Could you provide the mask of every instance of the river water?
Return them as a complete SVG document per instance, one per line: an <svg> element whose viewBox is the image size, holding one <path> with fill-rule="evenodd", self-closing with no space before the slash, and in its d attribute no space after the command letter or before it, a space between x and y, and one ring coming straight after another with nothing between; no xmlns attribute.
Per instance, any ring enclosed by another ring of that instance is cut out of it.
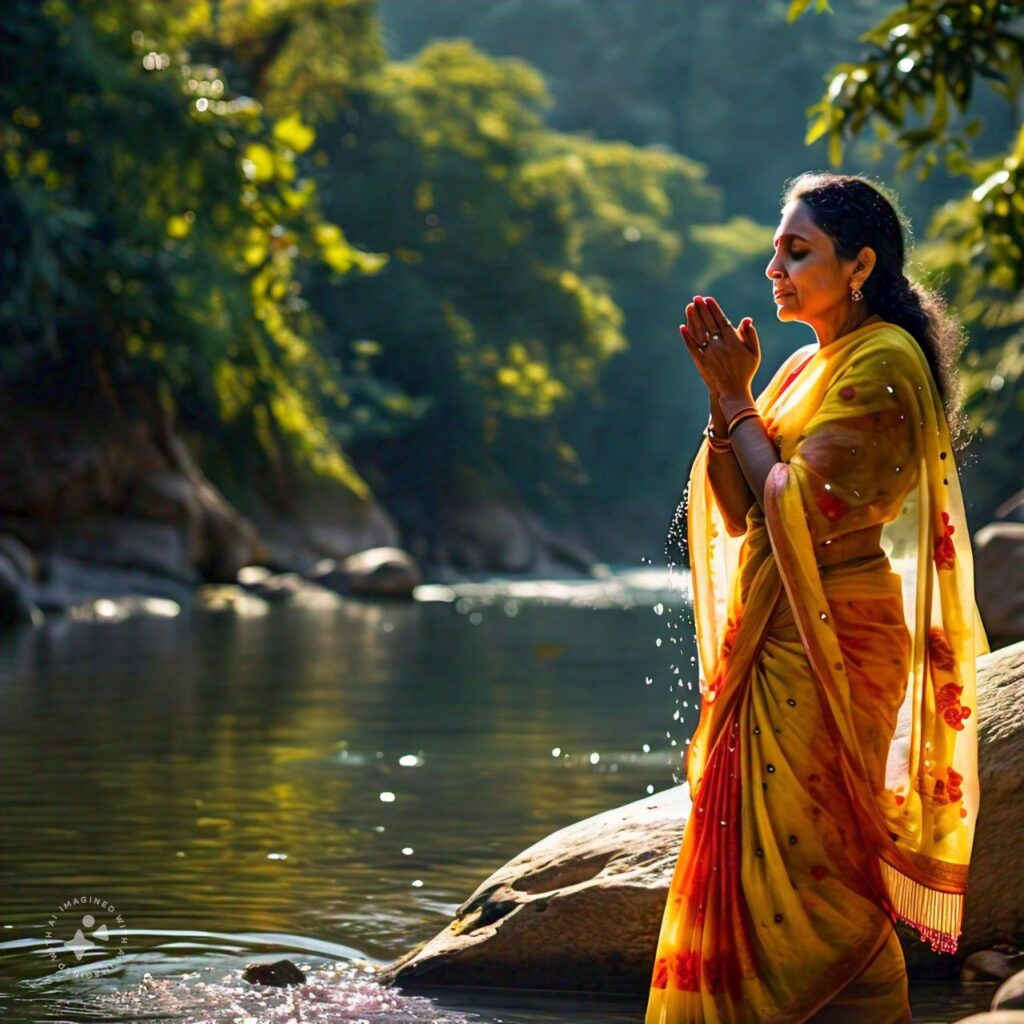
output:
<svg viewBox="0 0 1024 1024"><path fill-rule="evenodd" d="M80 620L67 618L0 637L0 1019L11 1022L150 1021L186 1022L341 1021L607 1024L642 1021L643 1002L546 993L454 991L427 998L374 985L365 965L386 963L444 928L453 912L488 875L518 852L562 826L681 782L681 752L697 718L693 638L683 579L652 569L618 569L596 582L496 580L420 588L412 602L346 600L320 607L283 605L226 612L179 610L164 601L125 617L112 605ZM914 990L915 1021L951 1021L988 1005L993 986L943 986ZM244 964L286 957L309 971L309 985L264 991L241 980Z"/></svg>

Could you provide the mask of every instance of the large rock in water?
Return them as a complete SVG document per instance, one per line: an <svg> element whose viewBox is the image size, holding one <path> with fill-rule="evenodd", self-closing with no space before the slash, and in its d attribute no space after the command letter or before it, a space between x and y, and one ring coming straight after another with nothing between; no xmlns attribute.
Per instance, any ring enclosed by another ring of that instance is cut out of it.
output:
<svg viewBox="0 0 1024 1024"><path fill-rule="evenodd" d="M377 972L378 981L411 990L449 985L527 988L646 995L667 894L691 803L685 783L570 825L527 848L484 881L439 934ZM1024 749L1024 642L979 658L979 695L981 807L970 876L964 928L957 957L935 955L913 930L901 924L899 928L911 976L947 974L970 952L1007 940L1019 942L1024 924L1024 859L1021 855Z"/></svg>

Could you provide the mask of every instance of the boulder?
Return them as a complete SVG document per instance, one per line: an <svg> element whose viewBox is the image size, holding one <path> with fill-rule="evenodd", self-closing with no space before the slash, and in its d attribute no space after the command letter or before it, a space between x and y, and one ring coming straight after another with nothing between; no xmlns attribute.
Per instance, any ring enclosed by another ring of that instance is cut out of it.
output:
<svg viewBox="0 0 1024 1024"><path fill-rule="evenodd" d="M994 995L991 1006L992 1010L1009 1010L1013 1009L1024 1010L1024 970L1020 970L1002 983Z"/></svg>
<svg viewBox="0 0 1024 1024"><path fill-rule="evenodd" d="M980 612L993 648L1024 639L1024 522L992 522L974 534L976 592Z"/></svg>
<svg viewBox="0 0 1024 1024"><path fill-rule="evenodd" d="M1005 981L1024 969L1024 955L1017 951L1008 953L1004 947L977 951L969 955L962 965L960 972L960 980L965 982L997 980Z"/></svg>
<svg viewBox="0 0 1024 1024"><path fill-rule="evenodd" d="M309 577L317 584L343 594L396 597L410 597L414 588L423 582L423 574L415 560L408 552L396 547L377 547L358 552L340 561L324 558L309 571Z"/></svg>
<svg viewBox="0 0 1024 1024"><path fill-rule="evenodd" d="M458 909L444 930L376 973L380 982L410 988L457 985L647 994L667 894L691 803L685 783L564 827L530 846L488 877ZM959 957L1009 938L1016 941L1024 917L1024 858L1020 857L1024 753L1024 642L979 658L979 695L981 808ZM942 973L938 962L957 958L935 954L911 929L900 927L910 974Z"/></svg>
<svg viewBox="0 0 1024 1024"><path fill-rule="evenodd" d="M1006 1010L996 1010L972 1015L968 1017L959 1019L955 1024L1024 1024L1024 1011Z"/></svg>

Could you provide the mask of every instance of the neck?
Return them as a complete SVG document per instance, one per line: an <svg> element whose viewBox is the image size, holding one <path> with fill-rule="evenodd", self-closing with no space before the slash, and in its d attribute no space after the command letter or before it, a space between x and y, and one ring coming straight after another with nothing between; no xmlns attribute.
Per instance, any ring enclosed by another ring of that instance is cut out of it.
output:
<svg viewBox="0 0 1024 1024"><path fill-rule="evenodd" d="M810 324L816 335L820 348L824 348L860 327L874 315L868 313L863 302L856 303L850 302L835 311L834 315L825 317L822 321Z"/></svg>

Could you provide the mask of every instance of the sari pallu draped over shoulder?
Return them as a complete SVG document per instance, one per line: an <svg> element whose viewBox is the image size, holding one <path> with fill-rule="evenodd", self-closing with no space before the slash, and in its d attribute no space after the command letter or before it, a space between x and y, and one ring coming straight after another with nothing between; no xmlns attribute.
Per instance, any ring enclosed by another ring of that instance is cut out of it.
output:
<svg viewBox="0 0 1024 1024"><path fill-rule="evenodd" d="M903 328L875 318L821 349L815 342L791 354L755 402L781 459L767 476L764 507L751 506L744 531L731 533L715 501L707 472L709 450L705 439L695 457L688 486L687 539L694 601L701 712L685 757L692 807L665 909L645 1024L764 1021L799 1024L860 982L864 986L906 972L892 925L903 919L938 951L956 951L979 803L975 658L990 649L975 602L972 554L961 490L940 396L921 347ZM880 993L878 1024L907 1019ZM864 555L864 540L880 533L877 553ZM828 556L843 549L856 553L847 563Z"/></svg>

